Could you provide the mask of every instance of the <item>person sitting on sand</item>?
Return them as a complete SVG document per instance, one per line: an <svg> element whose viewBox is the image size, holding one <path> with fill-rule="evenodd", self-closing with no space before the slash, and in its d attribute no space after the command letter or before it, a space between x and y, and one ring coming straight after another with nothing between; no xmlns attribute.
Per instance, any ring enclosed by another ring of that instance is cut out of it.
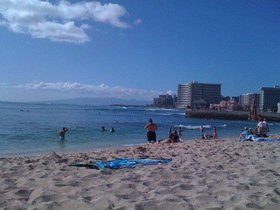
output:
<svg viewBox="0 0 280 210"><path fill-rule="evenodd" d="M252 130L250 127L250 131L248 127L244 127L243 131L240 133L239 140L241 141L245 139L246 139L247 136L253 133L251 132Z"/></svg>
<svg viewBox="0 0 280 210"><path fill-rule="evenodd" d="M67 128L63 127L59 134L61 140L65 140L65 135L68 130Z"/></svg>
<svg viewBox="0 0 280 210"><path fill-rule="evenodd" d="M177 131L176 130L172 133L173 132L169 132L169 134L168 138L164 140L160 140L159 143L176 143L183 142L183 141L179 136Z"/></svg>
<svg viewBox="0 0 280 210"><path fill-rule="evenodd" d="M149 143L153 143L156 142L156 132L155 132L157 129L157 125L154 123L153 122L152 118L150 118L148 124L147 123L144 127L147 131L147 139Z"/></svg>
<svg viewBox="0 0 280 210"><path fill-rule="evenodd" d="M245 141L261 142L276 142L280 141L280 139L276 138L278 137L274 138L270 138L260 137L259 136L254 134L251 134L247 136L246 139L240 140L244 142Z"/></svg>
<svg viewBox="0 0 280 210"><path fill-rule="evenodd" d="M240 141L254 141L258 138L258 134L257 136L252 128L249 128L245 127L244 130L240 135Z"/></svg>
<svg viewBox="0 0 280 210"><path fill-rule="evenodd" d="M203 126L199 126L201 127L199 129L201 134L200 139L205 140L205 139L210 140L212 137L213 139L213 136L209 134L204 133L204 129Z"/></svg>
<svg viewBox="0 0 280 210"><path fill-rule="evenodd" d="M265 118L262 118L261 121L258 122L256 130L257 130L257 135L260 137L268 137L267 132L269 131L267 122Z"/></svg>

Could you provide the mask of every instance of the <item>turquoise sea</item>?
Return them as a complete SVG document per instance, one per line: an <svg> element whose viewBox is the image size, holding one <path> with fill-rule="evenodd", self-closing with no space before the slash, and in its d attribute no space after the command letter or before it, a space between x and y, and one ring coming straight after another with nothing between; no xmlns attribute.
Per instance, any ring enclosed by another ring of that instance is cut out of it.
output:
<svg viewBox="0 0 280 210"><path fill-rule="evenodd" d="M199 138L199 131L197 128L202 125L206 128L206 132L211 133L213 125L217 127L218 134L220 138L231 137L238 137L241 131L244 126L255 128L256 123L252 122L242 121L213 120L199 119L192 119L185 117L184 110L172 109L161 109L146 107L97 106L79 105L61 105L47 104L25 103L14 103L0 102L0 156L13 155L21 155L47 153L51 151L62 152L94 150L92 149L114 147L130 145L136 145L146 143L146 132L143 127L148 122L149 118L153 118L154 122L158 124L157 139L165 139L171 125L182 126L184 130L183 137L186 141ZM280 123L269 123L270 129L270 134L280 134ZM67 127L69 130L66 135L65 141L61 141L58 135L62 127ZM109 130L111 127L115 127L115 132L110 134ZM106 132L101 131L101 126L105 126Z"/></svg>

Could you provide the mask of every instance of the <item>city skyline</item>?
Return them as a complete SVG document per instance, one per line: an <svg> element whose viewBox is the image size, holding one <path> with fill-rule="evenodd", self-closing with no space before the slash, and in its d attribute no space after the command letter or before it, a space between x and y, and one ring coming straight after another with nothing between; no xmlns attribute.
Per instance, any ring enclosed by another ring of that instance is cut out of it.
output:
<svg viewBox="0 0 280 210"><path fill-rule="evenodd" d="M0 67L1 71L0 84L0 101L35 101L65 99L79 97L115 97L125 99L131 99L152 100L160 94L177 94L177 84L184 84L194 80L203 83L222 83L222 96L236 96L246 93L258 93L261 87L272 87L278 83L280 62L280 30L279 26L280 16L280 3L276 1L249 0L245 2L240 0L234 1L207 1L181 0L174 2L165 0L161 1L157 0L148 3L137 0L129 1L78 1L36 0L25 2L17 0L6 0L0 2Z"/></svg>

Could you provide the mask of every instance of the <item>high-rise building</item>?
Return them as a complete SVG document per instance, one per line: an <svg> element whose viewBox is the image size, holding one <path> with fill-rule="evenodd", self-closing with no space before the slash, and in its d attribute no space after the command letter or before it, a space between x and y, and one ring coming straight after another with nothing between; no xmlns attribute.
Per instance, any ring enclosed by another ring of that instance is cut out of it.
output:
<svg viewBox="0 0 280 210"><path fill-rule="evenodd" d="M178 85L177 94L177 102L176 107L179 108L185 108L185 107L190 105L191 103L191 96L190 98L191 92L191 88L190 84L180 84Z"/></svg>
<svg viewBox="0 0 280 210"><path fill-rule="evenodd" d="M260 94L254 93L248 93L240 95L240 100L239 102L241 106L242 106L244 110L250 110L253 105L257 105L255 106L259 107L259 102Z"/></svg>
<svg viewBox="0 0 280 210"><path fill-rule="evenodd" d="M194 82L190 82L186 84L180 84L178 85L177 98L177 108L184 108L189 106L192 107L208 107L210 103L211 104L216 104L220 102L221 96L221 84L214 84L202 83Z"/></svg>
<svg viewBox="0 0 280 210"><path fill-rule="evenodd" d="M272 111L275 109L277 109L277 103L280 102L280 86L275 86L273 87L263 87L261 88L260 97L260 110L265 111L271 110Z"/></svg>
<svg viewBox="0 0 280 210"><path fill-rule="evenodd" d="M172 108L176 107L175 106L176 98L175 94L174 96L167 94L165 95L159 95L159 97L158 98L154 98L154 103L153 105L157 107Z"/></svg>

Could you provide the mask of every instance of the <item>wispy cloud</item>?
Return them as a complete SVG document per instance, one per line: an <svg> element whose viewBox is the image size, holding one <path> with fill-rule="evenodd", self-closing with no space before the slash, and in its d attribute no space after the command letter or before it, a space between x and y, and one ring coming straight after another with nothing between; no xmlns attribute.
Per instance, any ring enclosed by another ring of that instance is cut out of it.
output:
<svg viewBox="0 0 280 210"><path fill-rule="evenodd" d="M18 85L16 86L17 88L33 90L48 90L57 91L72 92L76 92L80 94L85 94L97 97L112 97L116 98L135 99L143 99L150 100L156 97L160 94L164 94L161 91L151 90L136 89L128 88L117 86L111 87L107 85L103 84L99 85L93 85L77 83L60 82L54 83L42 82L38 82L40 83L30 83ZM170 93L170 91L167 92Z"/></svg>
<svg viewBox="0 0 280 210"><path fill-rule="evenodd" d="M134 22L135 25L138 25L142 23L142 20L140 19L136 19Z"/></svg>
<svg viewBox="0 0 280 210"><path fill-rule="evenodd" d="M35 38L47 38L54 41L77 43L83 43L91 40L86 32L92 26L88 23L93 21L110 25L119 28L127 28L131 26L120 19L129 14L124 7L120 5L111 3L104 4L94 1L83 1L76 3L71 3L65 0L61 0L56 4L43 0L0 0L0 26L7 26L12 32L28 34Z"/></svg>

